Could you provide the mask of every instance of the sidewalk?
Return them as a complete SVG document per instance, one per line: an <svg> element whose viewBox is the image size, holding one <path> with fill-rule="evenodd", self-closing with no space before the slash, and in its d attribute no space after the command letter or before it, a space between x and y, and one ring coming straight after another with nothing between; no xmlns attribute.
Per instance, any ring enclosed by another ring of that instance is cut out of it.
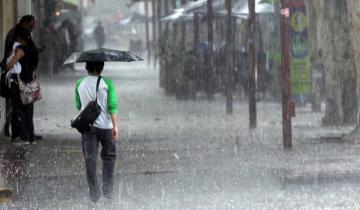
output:
<svg viewBox="0 0 360 210"><path fill-rule="evenodd" d="M220 97L211 102L201 99L195 102L189 101L177 101L173 98L165 96L158 87L157 72L138 66L125 65L123 66L109 66L105 74L114 79L120 95L121 141L118 147L115 194L114 201L106 204L102 199L98 209L322 209L326 207L333 209L356 209L360 203L360 186L358 182L360 178L360 145L337 141L342 134L350 132L352 128L320 128L321 114L311 113L308 106L297 110L297 116L294 120L294 149L290 151L282 150L281 123L281 110L279 104L262 102L258 104L258 128L252 131L248 129L247 103L236 100L234 116L225 115L225 101ZM46 138L35 146L27 147L25 157L26 175L14 181L18 198L7 207L14 208L29 206L35 209L87 209L87 188L79 135L69 128L70 120L76 113L73 107L73 85L76 78L65 74L57 80L43 81L45 99L36 106L35 123L39 131ZM5 141L1 141L1 154L9 147ZM99 160L99 173L102 165Z"/></svg>

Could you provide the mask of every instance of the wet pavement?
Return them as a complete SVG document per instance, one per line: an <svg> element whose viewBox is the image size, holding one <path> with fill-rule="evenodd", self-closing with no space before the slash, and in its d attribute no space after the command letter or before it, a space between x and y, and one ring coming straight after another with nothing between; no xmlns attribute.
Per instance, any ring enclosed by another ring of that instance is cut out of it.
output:
<svg viewBox="0 0 360 210"><path fill-rule="evenodd" d="M221 96L217 96L215 101L207 101L200 95L197 101L178 101L173 97L166 96L159 87L158 72L153 69L147 69L142 63L138 64L106 65L105 76L113 79L118 89L119 97L121 139L118 145L118 154L115 180L114 199L110 201L103 199L95 206L88 205L87 188L79 134L70 128L70 119L76 115L73 101L74 95L74 83L85 71L62 74L53 79L41 78L44 99L36 105L35 121L37 132L44 135L44 140L39 141L37 145L14 148L7 139L2 139L0 151L2 155L1 167L2 177L6 179L6 185L13 188L15 196L13 202L0 206L1 209L248 209L360 209L360 172L359 145L341 141L341 136L351 131L352 127L342 128L320 128L322 114L310 113L310 107L303 107L297 110L297 116L294 120L294 150L284 151L282 147L280 105L274 102L259 102L258 107L259 127L254 130L248 130L247 102L236 98L234 116L225 115L225 99ZM97 168L101 169L101 160Z"/></svg>

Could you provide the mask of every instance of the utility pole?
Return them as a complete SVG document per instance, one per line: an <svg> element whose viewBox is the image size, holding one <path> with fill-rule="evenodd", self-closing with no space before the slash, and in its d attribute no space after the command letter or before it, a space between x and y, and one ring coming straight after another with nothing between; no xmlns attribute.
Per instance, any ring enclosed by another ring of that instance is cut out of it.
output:
<svg viewBox="0 0 360 210"><path fill-rule="evenodd" d="M145 0L145 12L146 20L145 24L146 38L147 54L148 67L150 64L151 56L150 41L149 35L150 37L149 30L149 8L148 3L149 5L149 0Z"/></svg>
<svg viewBox="0 0 360 210"><path fill-rule="evenodd" d="M255 45L256 38L255 33L256 14L255 7L255 0L248 0L249 15L248 28L249 32L248 45L248 54L251 73L250 75L249 90L249 124L251 129L253 129L257 127L257 117L256 96L256 61L257 59Z"/></svg>
<svg viewBox="0 0 360 210"><path fill-rule="evenodd" d="M282 57L281 62L282 94L282 108L283 130L283 145L284 149L292 149L292 116L294 115L295 111L294 103L291 100L291 93L290 70L290 45L289 22L289 17L290 13L287 0L281 0L281 51Z"/></svg>
<svg viewBox="0 0 360 210"><path fill-rule="evenodd" d="M229 114L233 114L233 97L234 81L233 60L233 46L232 42L233 38L232 29L233 24L232 13L232 0L225 0L225 7L227 12L226 21L226 40L225 47L226 77L226 113Z"/></svg>

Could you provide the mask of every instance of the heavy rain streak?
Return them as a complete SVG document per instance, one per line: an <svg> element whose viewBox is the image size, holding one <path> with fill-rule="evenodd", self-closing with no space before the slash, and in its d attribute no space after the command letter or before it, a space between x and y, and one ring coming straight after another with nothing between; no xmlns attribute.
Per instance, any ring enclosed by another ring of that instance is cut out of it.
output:
<svg viewBox="0 0 360 210"><path fill-rule="evenodd" d="M53 210L85 210L89 209L110 210L266 210L360 209L360 91L360 0L103 0L0 0L0 209Z"/></svg>

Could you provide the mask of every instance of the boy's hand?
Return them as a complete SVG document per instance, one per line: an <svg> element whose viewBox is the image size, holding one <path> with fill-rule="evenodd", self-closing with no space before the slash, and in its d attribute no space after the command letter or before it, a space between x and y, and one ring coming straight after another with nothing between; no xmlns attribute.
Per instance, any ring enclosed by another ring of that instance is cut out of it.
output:
<svg viewBox="0 0 360 210"><path fill-rule="evenodd" d="M119 134L118 127L116 126L114 126L112 130L113 141L115 141L115 142L119 141Z"/></svg>

